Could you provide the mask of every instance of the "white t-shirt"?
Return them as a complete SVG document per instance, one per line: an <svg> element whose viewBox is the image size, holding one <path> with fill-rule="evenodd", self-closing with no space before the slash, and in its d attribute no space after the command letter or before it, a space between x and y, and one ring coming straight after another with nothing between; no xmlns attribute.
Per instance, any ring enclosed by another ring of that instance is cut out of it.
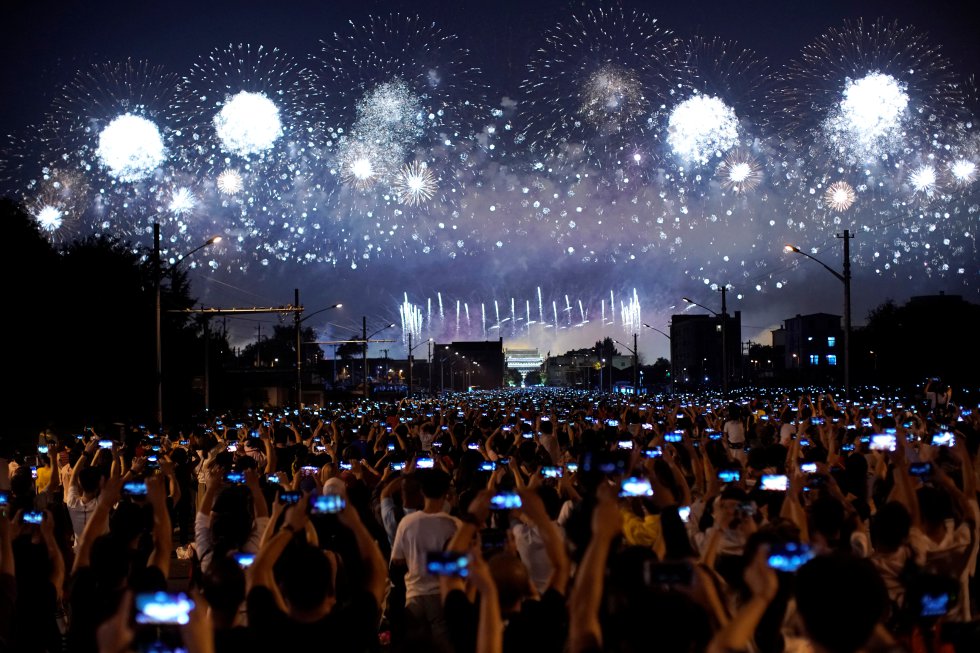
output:
<svg viewBox="0 0 980 653"><path fill-rule="evenodd" d="M547 589L554 569L548 556L545 545L538 529L535 525L530 525L519 521L512 529L519 556L527 570L531 581L539 593L543 594Z"/></svg>
<svg viewBox="0 0 980 653"><path fill-rule="evenodd" d="M84 529L99 504L100 498L97 496L86 502L78 487L69 483L65 501L69 513L73 528L76 548L80 542Z"/></svg>
<svg viewBox="0 0 980 653"><path fill-rule="evenodd" d="M745 429L743 423L737 420L729 420L724 425L724 433L729 443L733 445L742 445L745 441Z"/></svg>
<svg viewBox="0 0 980 653"><path fill-rule="evenodd" d="M462 523L456 518L444 513L428 513L419 511L406 515L398 525L392 548L392 560L404 559L407 563L408 571L405 579L407 600L419 596L436 595L440 593L439 578L428 574L426 568L426 556L429 551L443 551Z"/></svg>
<svg viewBox="0 0 980 653"><path fill-rule="evenodd" d="M780 427L779 436L781 446L789 447L796 432L796 426L792 423L783 423Z"/></svg>

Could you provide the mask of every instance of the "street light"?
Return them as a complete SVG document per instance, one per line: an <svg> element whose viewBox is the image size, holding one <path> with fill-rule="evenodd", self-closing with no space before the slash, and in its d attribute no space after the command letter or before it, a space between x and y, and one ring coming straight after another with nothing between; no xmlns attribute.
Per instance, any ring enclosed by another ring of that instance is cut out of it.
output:
<svg viewBox="0 0 980 653"><path fill-rule="evenodd" d="M156 406L156 418L158 423L162 428L163 422L162 362L161 288L163 271L161 259L160 234L160 224L155 222L153 226L153 255L155 290L155 328L156 350L156 367L155 372L157 389ZM221 241L221 236L215 235L199 246L191 250L186 254L178 257L170 267L171 271L182 261L203 248Z"/></svg>
<svg viewBox="0 0 980 653"><path fill-rule="evenodd" d="M851 280L850 257L850 241L853 237L849 230L845 229L842 234L836 234L837 238L843 239L843 269L841 273L831 268L822 261L803 251L795 245L788 244L784 247L786 252L799 254L818 263L842 283L844 288L844 376L845 396L849 401L851 397L850 370L850 338L852 326L851 321Z"/></svg>
<svg viewBox="0 0 980 653"><path fill-rule="evenodd" d="M674 391L674 356L671 350L670 367L670 375L671 395ZM671 336L663 331L646 323L642 323L644 327L655 331L662 335L672 342Z"/></svg>
<svg viewBox="0 0 980 653"><path fill-rule="evenodd" d="M722 285L719 289L722 295L722 311L720 315L713 310L687 297L681 298L685 302L700 307L708 311L715 316L720 318L721 323L722 337L722 389L723 397L727 398L728 390L728 367L727 344L727 306L726 302L727 292L727 285Z"/></svg>
<svg viewBox="0 0 980 653"><path fill-rule="evenodd" d="M370 339L379 333L389 328L393 328L397 325L392 323L382 327L371 334L367 336L367 317L363 315L362 320L363 352L362 354L363 368L364 395L365 399L369 397L368 368L367 356Z"/></svg>
<svg viewBox="0 0 980 653"><path fill-rule="evenodd" d="M300 311L294 312L294 321L296 348L296 384L297 392L296 396L298 408L302 408L303 404L302 397L302 369L301 338L301 324L305 322L314 316L329 310L341 308L344 304L338 303L333 305L320 309L304 317L300 318ZM300 308L299 291L297 287L294 291L294 308Z"/></svg>
<svg viewBox="0 0 980 653"><path fill-rule="evenodd" d="M638 395L638 383L637 379L638 367L637 340L637 334L633 333L634 345L632 349L627 345L615 339L612 340L627 349L631 353L633 360L633 381L634 395Z"/></svg>

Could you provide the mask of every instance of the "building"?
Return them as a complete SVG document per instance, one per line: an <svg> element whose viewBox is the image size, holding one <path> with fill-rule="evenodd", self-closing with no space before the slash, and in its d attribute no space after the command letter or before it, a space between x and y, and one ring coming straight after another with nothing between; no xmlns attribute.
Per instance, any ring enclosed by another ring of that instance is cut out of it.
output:
<svg viewBox="0 0 980 653"><path fill-rule="evenodd" d="M676 384L694 386L707 385L721 387L722 371L722 318L716 315L694 314L676 314L672 316L670 328L672 365ZM736 379L741 357L741 311L737 311L728 317L725 326L727 366L730 384Z"/></svg>
<svg viewBox="0 0 980 653"><path fill-rule="evenodd" d="M544 360L537 349L506 349L504 353L505 361L505 365L508 370L515 370L521 375L522 379L530 372L535 371L540 369Z"/></svg>
<svg viewBox="0 0 980 653"><path fill-rule="evenodd" d="M600 362L595 350L591 347L567 352L558 356L551 356L550 353L544 361L544 370L543 375L545 384L550 386L590 388L598 384Z"/></svg>
<svg viewBox="0 0 980 653"><path fill-rule="evenodd" d="M784 369L792 376L797 373L801 379L809 381L836 380L843 374L843 331L841 325L841 316L823 313L807 314L784 320L784 328L774 331L774 347L778 338L782 343ZM777 331L782 331L777 337Z"/></svg>
<svg viewBox="0 0 980 653"><path fill-rule="evenodd" d="M456 341L449 343L435 343L433 349L432 372L435 389L464 391L468 388L493 389L504 387L505 360L502 337L495 341Z"/></svg>

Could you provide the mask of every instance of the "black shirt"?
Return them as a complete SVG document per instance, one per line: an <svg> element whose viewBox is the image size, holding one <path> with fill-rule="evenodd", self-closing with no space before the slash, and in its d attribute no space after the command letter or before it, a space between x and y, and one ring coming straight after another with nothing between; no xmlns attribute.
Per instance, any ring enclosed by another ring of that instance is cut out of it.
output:
<svg viewBox="0 0 980 653"><path fill-rule="evenodd" d="M271 591L264 587L255 587L249 592L246 600L249 628L259 646L255 650L336 651L346 653L356 653L364 651L374 651L378 649L378 631L380 608L374 596L366 592L356 592L346 604L336 606L329 614L315 622L303 623L293 620L278 607Z"/></svg>

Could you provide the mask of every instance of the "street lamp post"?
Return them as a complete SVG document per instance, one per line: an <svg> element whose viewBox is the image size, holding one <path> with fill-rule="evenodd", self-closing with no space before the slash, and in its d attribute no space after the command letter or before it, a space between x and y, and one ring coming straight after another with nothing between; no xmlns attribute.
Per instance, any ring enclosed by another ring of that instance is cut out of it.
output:
<svg viewBox="0 0 980 653"><path fill-rule="evenodd" d="M784 251L799 254L816 262L842 282L844 290L844 376L845 396L849 401L851 397L850 370L850 337L852 328L851 315L851 277L850 254L850 241L854 236L846 228L841 235L837 233L836 237L843 240L843 272L838 272L815 257L803 251L799 247L787 244Z"/></svg>
<svg viewBox="0 0 980 653"><path fill-rule="evenodd" d="M363 352L362 356L363 366L364 395L365 399L369 397L370 391L368 379L368 361L367 356L370 339L379 333L385 330L397 326L393 323L389 324L377 330L370 335L367 335L367 317L363 315L362 320Z"/></svg>
<svg viewBox="0 0 980 653"><path fill-rule="evenodd" d="M153 261L155 289L155 337L156 359L155 363L156 391L156 417L158 425L162 427L163 423L163 395L162 364L162 323L161 316L162 312L161 291L163 270L161 258L160 229L160 224L156 222L153 225ZM176 259L172 266L171 271L178 264L198 251L210 245L221 241L221 236L216 235L210 238L202 244Z"/></svg>
<svg viewBox="0 0 980 653"><path fill-rule="evenodd" d="M634 345L632 349L627 345L615 339L612 340L622 346L631 353L633 365L633 382L634 394L638 394L637 377L637 366L638 362L637 347L637 334L633 333Z"/></svg>
<svg viewBox="0 0 980 653"><path fill-rule="evenodd" d="M728 392L728 383L729 379L728 370L727 341L727 285L723 285L718 289L722 296L722 310L721 314L687 297L682 298L684 302L703 308L720 319L721 323L722 353L722 389L723 397L727 398Z"/></svg>
<svg viewBox="0 0 980 653"><path fill-rule="evenodd" d="M424 344L428 344L431 348L432 338L422 343L418 343L414 346L412 345L413 337L412 333L409 331L408 338L408 367L409 371L408 378L408 383L407 396L411 397L413 386L413 365L414 361L413 354L413 350ZM430 350L429 356L431 359L431 349Z"/></svg>
<svg viewBox="0 0 980 653"><path fill-rule="evenodd" d="M299 298L299 290L297 287L294 291L294 307L298 309L294 314L294 318L296 357L296 369L297 407L301 409L303 405L302 396L302 378L301 327L302 323L314 316L325 311L342 307L341 302L316 311L304 317L300 317L302 310Z"/></svg>
<svg viewBox="0 0 980 653"><path fill-rule="evenodd" d="M675 377L674 364L674 358L673 353L671 353L670 362L670 382L671 394L674 394L674 381ZM670 341L672 340L670 335L661 330L646 323L642 323L644 327L655 331L666 337Z"/></svg>

